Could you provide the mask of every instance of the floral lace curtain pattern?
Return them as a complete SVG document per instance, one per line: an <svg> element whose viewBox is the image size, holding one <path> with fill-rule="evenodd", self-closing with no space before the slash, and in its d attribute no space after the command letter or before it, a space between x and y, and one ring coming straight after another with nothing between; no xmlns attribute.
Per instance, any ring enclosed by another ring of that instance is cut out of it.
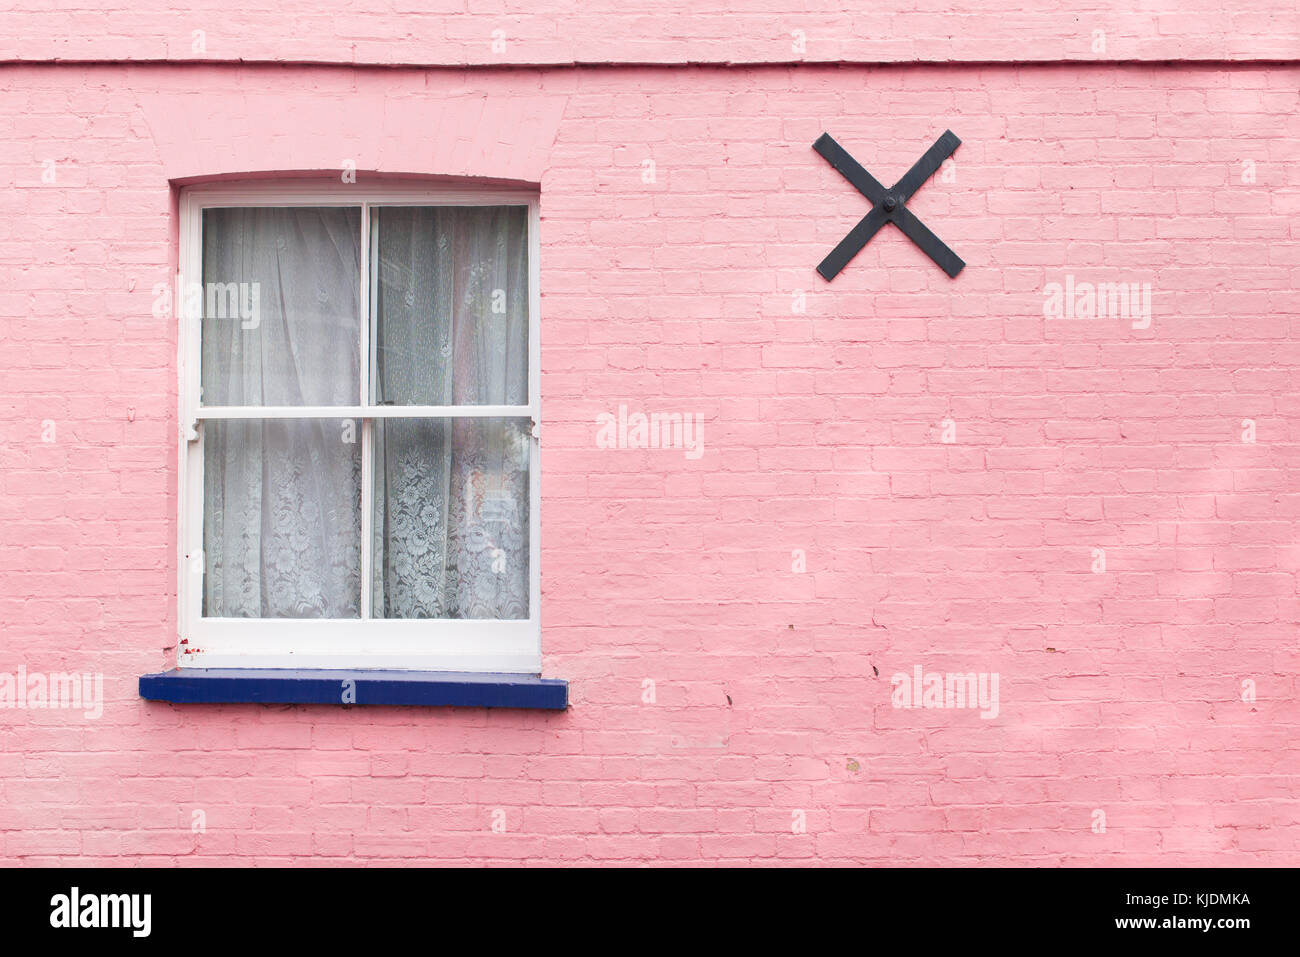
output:
<svg viewBox="0 0 1300 957"><path fill-rule="evenodd" d="M372 419L371 617L521 619L529 616L529 424L527 418ZM229 419L205 423L204 614L211 617L355 618L361 615L362 425L346 419ZM528 401L528 267L526 207L377 207L372 210L370 315L372 401L380 405L526 405ZM202 326L202 387L205 406L359 405L360 209L354 208L276 208L208 209L204 221L204 283L258 283L260 312L256 323L205 314Z"/></svg>

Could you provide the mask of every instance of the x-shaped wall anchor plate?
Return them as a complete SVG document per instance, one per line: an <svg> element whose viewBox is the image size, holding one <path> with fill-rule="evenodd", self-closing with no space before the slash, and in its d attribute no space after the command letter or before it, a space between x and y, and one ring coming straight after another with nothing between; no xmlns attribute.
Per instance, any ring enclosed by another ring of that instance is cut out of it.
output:
<svg viewBox="0 0 1300 957"><path fill-rule="evenodd" d="M822 133L813 148L873 204L873 208L830 253L816 269L828 281L832 280L886 222L892 222L951 277L956 277L966 264L904 205L920 187L958 147L961 141L950 130L945 132L892 188L887 189L859 164L828 134Z"/></svg>

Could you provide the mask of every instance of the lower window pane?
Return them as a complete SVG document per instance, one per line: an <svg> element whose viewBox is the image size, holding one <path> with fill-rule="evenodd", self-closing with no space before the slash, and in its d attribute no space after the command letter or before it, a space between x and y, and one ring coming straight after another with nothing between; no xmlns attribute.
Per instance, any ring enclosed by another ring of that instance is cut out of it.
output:
<svg viewBox="0 0 1300 957"><path fill-rule="evenodd" d="M204 546L205 564L203 614L208 617L263 618L358 618L360 613L361 424L352 420L294 419L286 420L210 420L204 424Z"/></svg>
<svg viewBox="0 0 1300 957"><path fill-rule="evenodd" d="M425 420L375 419L374 523L372 613L375 618L521 619L529 618L529 486L530 420L509 418L468 418Z"/></svg>

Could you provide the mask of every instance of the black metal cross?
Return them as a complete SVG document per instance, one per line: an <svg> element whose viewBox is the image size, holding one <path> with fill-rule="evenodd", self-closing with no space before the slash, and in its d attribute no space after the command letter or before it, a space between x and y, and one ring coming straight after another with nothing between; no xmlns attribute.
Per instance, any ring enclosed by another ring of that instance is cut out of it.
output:
<svg viewBox="0 0 1300 957"><path fill-rule="evenodd" d="M832 280L886 222L892 222L951 277L955 277L966 264L906 208L906 203L919 188L961 144L959 138L948 129L891 189L887 189L859 164L828 134L822 133L813 148L870 201L874 207L816 268L826 281Z"/></svg>

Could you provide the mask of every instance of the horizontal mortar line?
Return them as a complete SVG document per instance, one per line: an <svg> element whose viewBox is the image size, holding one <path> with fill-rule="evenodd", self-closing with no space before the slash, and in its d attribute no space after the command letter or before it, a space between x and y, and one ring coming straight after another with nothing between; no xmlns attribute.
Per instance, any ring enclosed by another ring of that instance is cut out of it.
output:
<svg viewBox="0 0 1300 957"><path fill-rule="evenodd" d="M100 66L105 67L212 67L230 69L245 67L300 67L338 69L410 70L458 72L472 71L665 69L707 68L720 69L787 69L793 67L869 67L886 68L964 67L977 68L1000 67L1100 66L1123 67L1282 67L1300 65L1300 54L1294 57L1166 57L1098 59L1070 58L1036 59L899 59L705 60L617 60L595 61L569 60L543 61L440 63L408 61L394 62L296 59L292 60L262 59L82 58L0 59L0 67Z"/></svg>

